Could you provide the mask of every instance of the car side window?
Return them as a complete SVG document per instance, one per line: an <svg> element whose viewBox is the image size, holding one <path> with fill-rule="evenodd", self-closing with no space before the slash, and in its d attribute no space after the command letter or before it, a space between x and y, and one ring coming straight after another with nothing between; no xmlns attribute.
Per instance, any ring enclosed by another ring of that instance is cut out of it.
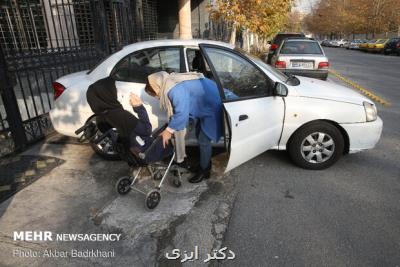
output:
<svg viewBox="0 0 400 267"><path fill-rule="evenodd" d="M166 48L154 48L138 51L131 54L122 59L116 66L111 74L116 80L121 81L141 83L146 83L147 76L158 71L165 71L169 73L174 72L180 72L181 61L180 48L176 47L170 47Z"/></svg>
<svg viewBox="0 0 400 267"><path fill-rule="evenodd" d="M238 97L241 98L267 96L271 96L273 87L272 83L264 73L244 58L232 52L221 49L205 47L205 50L209 58L224 89L228 90Z"/></svg>
<svg viewBox="0 0 400 267"><path fill-rule="evenodd" d="M202 73L208 78L213 80L213 78L212 73L200 50L198 49L187 48L186 51L186 57L187 59L189 72L198 72Z"/></svg>

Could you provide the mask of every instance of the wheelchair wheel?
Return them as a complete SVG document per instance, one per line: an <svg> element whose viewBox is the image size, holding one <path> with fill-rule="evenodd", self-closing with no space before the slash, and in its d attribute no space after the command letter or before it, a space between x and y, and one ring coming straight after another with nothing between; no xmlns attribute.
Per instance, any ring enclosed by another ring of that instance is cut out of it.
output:
<svg viewBox="0 0 400 267"><path fill-rule="evenodd" d="M126 176L120 178L119 179L116 184L116 190L120 195L124 195L128 193L131 189L131 184L132 182L130 177Z"/></svg>
<svg viewBox="0 0 400 267"><path fill-rule="evenodd" d="M159 191L157 190L151 190L147 195L145 200L145 204L147 209L152 210L157 207L161 199L161 195Z"/></svg>

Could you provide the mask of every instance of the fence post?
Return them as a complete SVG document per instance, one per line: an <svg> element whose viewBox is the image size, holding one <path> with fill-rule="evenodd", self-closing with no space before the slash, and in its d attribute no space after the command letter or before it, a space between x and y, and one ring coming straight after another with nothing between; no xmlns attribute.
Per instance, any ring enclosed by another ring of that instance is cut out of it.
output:
<svg viewBox="0 0 400 267"><path fill-rule="evenodd" d="M21 115L18 106L15 93L11 82L8 76L7 71L7 65L3 51L0 45L0 91L3 101L6 113L6 117L12 136L14 142L15 150L19 150L25 147L27 143L27 140L23 123Z"/></svg>
<svg viewBox="0 0 400 267"><path fill-rule="evenodd" d="M142 0L135 0L135 13L137 34L137 39L140 41L144 40L145 36L144 24L143 11L143 4Z"/></svg>
<svg viewBox="0 0 400 267"><path fill-rule="evenodd" d="M99 46L102 51L105 55L111 54L111 49L109 41L108 30L108 24L106 10L104 0L99 0L96 9L91 9L95 12L92 13L96 19L97 24L96 22L97 31L95 31L96 36L97 36L96 40L97 46ZM91 3L93 2L92 0Z"/></svg>

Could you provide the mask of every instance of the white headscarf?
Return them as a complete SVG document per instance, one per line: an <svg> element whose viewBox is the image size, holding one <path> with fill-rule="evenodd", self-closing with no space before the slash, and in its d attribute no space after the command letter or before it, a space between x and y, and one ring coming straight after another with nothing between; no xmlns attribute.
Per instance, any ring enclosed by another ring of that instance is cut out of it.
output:
<svg viewBox="0 0 400 267"><path fill-rule="evenodd" d="M171 103L168 97L168 92L175 86L179 83L185 81L199 79L204 78L204 74L194 72L180 73L173 73L169 74L165 71L161 71L152 74L148 76L148 80L149 84L160 100L160 107L167 111L168 117L171 117L173 114L173 108Z"/></svg>

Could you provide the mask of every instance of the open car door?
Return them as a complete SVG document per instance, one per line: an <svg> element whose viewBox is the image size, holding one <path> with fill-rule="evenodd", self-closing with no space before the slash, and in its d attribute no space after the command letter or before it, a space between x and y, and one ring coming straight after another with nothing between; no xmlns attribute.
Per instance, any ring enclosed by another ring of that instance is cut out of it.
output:
<svg viewBox="0 0 400 267"><path fill-rule="evenodd" d="M284 100L280 97L273 95L274 82L255 64L242 54L231 49L216 45L204 44L200 44L200 49L213 73L213 76L219 88L229 129L225 129L229 134L229 160L225 170L226 172L236 167L269 149L278 147L279 141L283 127L285 107Z"/></svg>

